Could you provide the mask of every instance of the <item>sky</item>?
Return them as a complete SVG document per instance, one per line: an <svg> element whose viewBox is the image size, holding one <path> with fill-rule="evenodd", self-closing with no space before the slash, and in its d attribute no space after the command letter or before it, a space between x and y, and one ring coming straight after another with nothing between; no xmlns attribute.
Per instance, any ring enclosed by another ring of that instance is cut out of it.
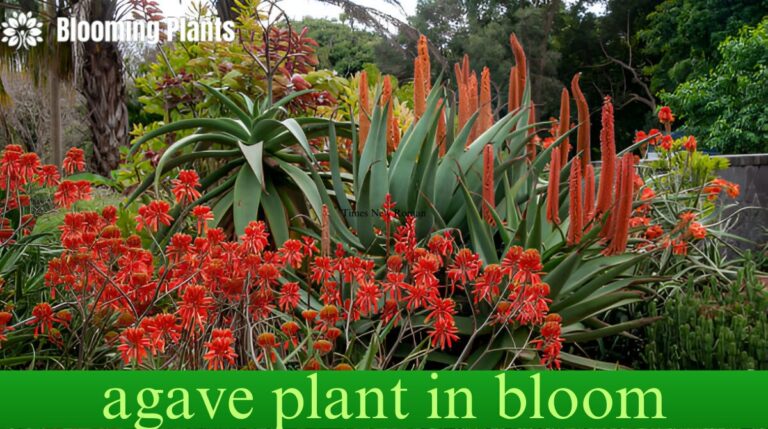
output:
<svg viewBox="0 0 768 429"><path fill-rule="evenodd" d="M334 6L328 5L316 0L282 0L277 4L283 8L292 20L298 20L306 16L317 18L336 18L342 13L342 9ZM365 6L374 7L395 17L404 20L407 16L415 13L417 0L400 0L401 5L403 6L402 10L381 0L357 0L360 4ZM167 16L183 16L188 7L196 0L156 0Z"/></svg>
<svg viewBox="0 0 768 429"><path fill-rule="evenodd" d="M286 12L291 20L298 20L307 16L317 18L336 18L343 11L337 7L328 5L316 0L282 0L279 4ZM402 9L387 3L382 0L357 0L359 4L377 8L382 11L402 20L415 13L417 0L400 0ZM186 9L193 0L157 0L167 16L183 16ZM602 10L601 6L597 6L593 9L598 13ZM568 4L574 0L565 0Z"/></svg>

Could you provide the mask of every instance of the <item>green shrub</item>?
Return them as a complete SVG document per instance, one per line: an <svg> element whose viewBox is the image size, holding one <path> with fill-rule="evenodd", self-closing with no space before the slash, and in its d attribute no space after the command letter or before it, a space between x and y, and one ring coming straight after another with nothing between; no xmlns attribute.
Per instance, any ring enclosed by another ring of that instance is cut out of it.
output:
<svg viewBox="0 0 768 429"><path fill-rule="evenodd" d="M711 283L699 291L691 291L693 285L689 284L689 290L681 290L670 298L662 308L658 308L655 301L650 304L650 316L663 316L661 320L647 328L647 343L644 354L649 369L677 370L714 369L744 370L749 369L768 369L768 295L764 286L757 276L754 262L748 259L735 280L724 291L721 285Z"/></svg>
<svg viewBox="0 0 768 429"><path fill-rule="evenodd" d="M765 83L768 79L768 19L764 19L757 27L745 27L737 37L727 39L718 47L722 60L707 75L690 80L678 86L674 92L661 94L662 100L673 108L685 122L689 132L698 136L707 148L724 153L751 153L768 151L768 87Z"/></svg>

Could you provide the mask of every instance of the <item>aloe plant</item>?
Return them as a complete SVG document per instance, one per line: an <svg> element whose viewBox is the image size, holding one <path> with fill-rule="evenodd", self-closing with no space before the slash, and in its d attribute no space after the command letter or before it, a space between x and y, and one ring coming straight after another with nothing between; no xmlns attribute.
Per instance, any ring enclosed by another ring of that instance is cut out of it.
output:
<svg viewBox="0 0 768 429"><path fill-rule="evenodd" d="M228 227L236 235L240 235L249 222L258 218L265 218L278 246L289 238L291 227L307 223L303 221L311 214L320 215L323 202L310 173L300 167L306 164L312 169L320 162L330 160L327 153L316 153L310 145L310 139L327 136L331 129L340 136L351 137L351 129L348 123L335 123L328 119L312 117L290 118L285 108L290 101L309 91L296 92L272 104L266 101L256 102L242 94L233 97L207 85L200 85L224 105L231 116L178 120L147 133L132 145L130 156L139 151L143 144L156 137L181 132L191 133L170 145L160 158L154 174L147 177L134 191L128 200L128 204L154 188L155 195L162 195L164 180L173 176L176 169L204 161L213 161L214 166L210 172L201 178L203 196L187 207L175 206L172 213L178 222L159 232L162 239L178 229L185 216L177 216L187 213L198 204L212 204L216 225ZM347 230L345 235L348 242L357 243L355 237ZM332 220L342 223L334 211Z"/></svg>

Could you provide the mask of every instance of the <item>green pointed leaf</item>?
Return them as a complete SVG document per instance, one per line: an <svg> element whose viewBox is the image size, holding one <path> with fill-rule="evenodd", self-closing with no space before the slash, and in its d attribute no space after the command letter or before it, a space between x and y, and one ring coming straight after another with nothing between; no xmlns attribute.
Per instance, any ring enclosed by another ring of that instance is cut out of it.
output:
<svg viewBox="0 0 768 429"><path fill-rule="evenodd" d="M262 192L261 186L254 172L250 168L244 167L239 171L235 182L233 196L233 215L236 235L239 236L243 234L246 226L251 222L258 219L258 213Z"/></svg>

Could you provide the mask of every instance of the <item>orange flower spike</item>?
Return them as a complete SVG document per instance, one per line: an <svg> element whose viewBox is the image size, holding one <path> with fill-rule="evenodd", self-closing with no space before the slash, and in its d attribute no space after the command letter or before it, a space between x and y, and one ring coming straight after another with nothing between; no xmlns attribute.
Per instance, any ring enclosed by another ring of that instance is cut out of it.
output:
<svg viewBox="0 0 768 429"><path fill-rule="evenodd" d="M513 66L510 70L509 80L508 97L508 108L509 112L513 112L519 109L519 104L520 96L517 92L517 84L518 78L517 76L518 70L516 66Z"/></svg>
<svg viewBox="0 0 768 429"><path fill-rule="evenodd" d="M491 213L491 208L495 208L495 197L494 174L494 150L492 144L487 144L484 149L483 156L483 219L490 225L495 225L495 221Z"/></svg>
<svg viewBox="0 0 768 429"><path fill-rule="evenodd" d="M360 105L358 118L359 128L359 150L362 151L367 139L370 129L370 101L368 83L367 72L363 70L360 74L359 89L358 87L359 95L358 97Z"/></svg>
<svg viewBox="0 0 768 429"><path fill-rule="evenodd" d="M518 105L522 104L522 98L524 93L527 76L527 59L523 48L515 34L513 33L510 37L510 42L513 52L517 69L517 89Z"/></svg>
<svg viewBox="0 0 768 429"><path fill-rule="evenodd" d="M595 213L595 176L593 164L588 164L584 176L584 218L583 222L584 226L588 226L593 220Z"/></svg>
<svg viewBox="0 0 768 429"><path fill-rule="evenodd" d="M414 113L416 120L420 119L423 116L426 109L426 98L424 77L423 70L423 64L420 58L416 58L414 61L414 74L413 89Z"/></svg>
<svg viewBox="0 0 768 429"><path fill-rule="evenodd" d="M605 240L608 241L614 232L617 207L619 199L617 194L615 201L617 201L608 208L608 215L605 224L600 232L600 237ZM615 193L618 194L622 188L624 175L622 168L623 168L623 164L622 159L618 159L614 162L615 180Z"/></svg>
<svg viewBox="0 0 768 429"><path fill-rule="evenodd" d="M567 88L563 88L561 95L561 100L559 126L557 136L558 138L566 134L571 129L570 106L570 95ZM561 168L564 168L568 161L568 156L570 152L570 138L567 138L559 145Z"/></svg>
<svg viewBox="0 0 768 429"><path fill-rule="evenodd" d="M547 193L547 204L546 211L547 221L554 224L560 224L559 211L560 174L560 150L553 150L551 153L548 188Z"/></svg>
<svg viewBox="0 0 768 429"><path fill-rule="evenodd" d="M478 135L490 128L493 124L493 113L491 95L491 85L490 72L488 68L484 66L481 77L480 100L480 114L478 120L479 124Z"/></svg>
<svg viewBox="0 0 768 429"><path fill-rule="evenodd" d="M428 43L427 36L421 35L419 39L418 46L418 58L421 63L422 74L425 92L427 95L431 90L431 66L429 54Z"/></svg>
<svg viewBox="0 0 768 429"><path fill-rule="evenodd" d="M582 199L581 169L580 156L576 155L572 164L569 179L569 215L570 223L567 238L567 243L572 246L577 244L581 241L583 230Z"/></svg>
<svg viewBox="0 0 768 429"><path fill-rule="evenodd" d="M456 63L454 67L457 83L458 105L458 131L462 130L465 126L470 116L469 112L468 93L467 85L464 79L464 74L460 64Z"/></svg>
<svg viewBox="0 0 768 429"><path fill-rule="evenodd" d="M598 192L597 203L595 210L596 215L601 215L607 212L613 204L614 184L616 177L616 153L614 123L614 111L610 96L605 98L602 110L602 127L600 135L601 147L601 172Z"/></svg>
<svg viewBox="0 0 768 429"><path fill-rule="evenodd" d="M577 150L580 154L583 169L591 162L590 145L590 125L589 108L584 95L579 85L580 73L577 73L573 78L571 83L573 95L576 102L579 122L577 136Z"/></svg>
<svg viewBox="0 0 768 429"><path fill-rule="evenodd" d="M528 132L529 138L526 144L526 149L527 155L529 162L533 162L536 156L537 150L536 144L538 139L536 135L536 131L534 128L530 128ZM532 100L529 109L529 116L528 125L531 126L536 123L536 112L535 105Z"/></svg>
<svg viewBox="0 0 768 429"><path fill-rule="evenodd" d="M477 111L479 103L478 94L478 82L476 73L472 72L469 79L468 91L469 117ZM469 144L477 138L480 122L476 120L473 127L469 140L466 142Z"/></svg>
<svg viewBox="0 0 768 429"><path fill-rule="evenodd" d="M393 137L396 133L394 132L400 130L393 130L393 124L395 124L393 107L392 86L390 76L385 76L383 82L383 86L381 100L381 106L387 105L387 116L386 121L388 141L388 146L391 147L393 142Z"/></svg>
<svg viewBox="0 0 768 429"><path fill-rule="evenodd" d="M391 121L388 128L388 153L394 152L399 146L401 138L400 131L399 123L396 117L392 116Z"/></svg>
<svg viewBox="0 0 768 429"><path fill-rule="evenodd" d="M439 111L438 118L438 124L437 129L436 142L439 148L439 154L441 157L445 155L446 151L446 143L447 135L446 128L445 109L443 105L443 99L439 99L438 102L437 107Z"/></svg>
<svg viewBox="0 0 768 429"><path fill-rule="evenodd" d="M462 64L462 80L466 83L468 83L470 78L470 62L469 57L466 53L463 57Z"/></svg>
<svg viewBox="0 0 768 429"><path fill-rule="evenodd" d="M618 254L623 253L626 249L628 239L629 225L632 212L632 208L634 197L634 176L635 172L634 161L634 156L630 153L626 153L621 161L622 166L621 169L622 175L621 184L621 188L618 193L618 198L612 234L610 237L610 244L606 251L607 254Z"/></svg>

